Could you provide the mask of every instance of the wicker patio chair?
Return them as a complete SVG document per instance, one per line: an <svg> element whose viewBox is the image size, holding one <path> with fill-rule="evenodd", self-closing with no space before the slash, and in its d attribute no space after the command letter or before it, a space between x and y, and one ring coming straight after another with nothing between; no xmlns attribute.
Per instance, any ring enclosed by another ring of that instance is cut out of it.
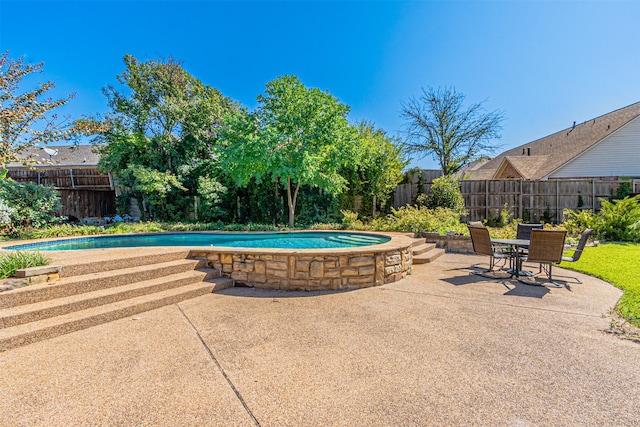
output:
<svg viewBox="0 0 640 427"><path fill-rule="evenodd" d="M490 257L488 270L483 271L483 273L493 272L496 264L496 260L504 260L503 267L507 261L511 262L513 255L502 246L494 245L491 241L488 229L485 226L477 227L469 225L468 227L470 234L474 252L478 255L485 255ZM472 267L477 268L481 263L473 264ZM486 277L495 278L495 277L486 276Z"/></svg>
<svg viewBox="0 0 640 427"><path fill-rule="evenodd" d="M554 280L552 274L552 270L553 264L559 264L562 260L562 255L564 248L564 244L566 236L566 230L552 230L532 229L529 249L524 262L540 263L540 273L545 272L549 281L556 286L563 286ZM529 284L536 284L527 282L520 280L521 282Z"/></svg>

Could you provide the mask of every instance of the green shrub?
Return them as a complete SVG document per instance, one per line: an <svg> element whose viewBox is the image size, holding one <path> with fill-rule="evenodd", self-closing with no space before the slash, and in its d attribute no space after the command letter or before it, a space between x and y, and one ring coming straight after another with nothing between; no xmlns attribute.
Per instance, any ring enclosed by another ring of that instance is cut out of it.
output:
<svg viewBox="0 0 640 427"><path fill-rule="evenodd" d="M487 226L496 227L503 227L510 223L513 219L513 216L507 202L499 212L499 214L495 217L487 219Z"/></svg>
<svg viewBox="0 0 640 427"><path fill-rule="evenodd" d="M61 237L78 236L100 234L104 231L101 227L94 226L76 225L64 224L59 224L55 225L51 225L38 229L28 229L20 233L20 239L35 239Z"/></svg>
<svg viewBox="0 0 640 427"><path fill-rule="evenodd" d="M461 192L459 180L453 176L449 175L450 176L444 176L434 179L428 196L426 202L426 207L433 209L439 207L452 209L454 211L462 211L464 208L464 199Z"/></svg>
<svg viewBox="0 0 640 427"><path fill-rule="evenodd" d="M10 223L11 222L11 218L15 210L9 206L1 199L0 200L0 226L6 225Z"/></svg>
<svg viewBox="0 0 640 427"><path fill-rule="evenodd" d="M600 220L599 234L604 238L613 241L621 241L636 242L640 241L640 195L633 197L629 197L619 200L615 200L611 202L601 199L602 209L599 214Z"/></svg>
<svg viewBox="0 0 640 427"><path fill-rule="evenodd" d="M20 251L12 251L0 255L0 279L8 278L14 276L16 270L25 268L41 266L49 264L50 260L38 251L34 252Z"/></svg>
<svg viewBox="0 0 640 427"><path fill-rule="evenodd" d="M343 216L342 223L342 228L349 230L355 230L364 228L364 224L358 220L358 214L359 213L347 210L342 210L341 212Z"/></svg>
<svg viewBox="0 0 640 427"><path fill-rule="evenodd" d="M565 226L570 234L579 234L586 228L593 228L597 237L611 241L632 242L640 242L640 196L635 196L609 202L601 198L602 209L596 216L590 211L579 211L565 210Z"/></svg>
<svg viewBox="0 0 640 427"><path fill-rule="evenodd" d="M596 224L599 220L592 212L591 210L574 211L569 209L565 209L564 214L565 218L564 225L567 230L569 235L577 235L587 228L591 228L595 231L600 227Z"/></svg>
<svg viewBox="0 0 640 427"><path fill-rule="evenodd" d="M376 218L367 225L366 229L378 231L412 232L416 233L424 231L429 232L436 232L443 234L452 231L462 234L466 229L465 225L460 223L460 213L452 209L439 207L435 209L429 209L425 207L416 207L407 205L397 210L392 209L392 214Z"/></svg>
<svg viewBox="0 0 640 427"><path fill-rule="evenodd" d="M20 229L35 228L40 228L52 223L60 222L63 219L56 216L61 207L59 193L51 186L44 186L33 183L20 183L10 179L0 180L0 199L12 209L10 211L4 210L8 214L9 222L2 225L8 235L17 235Z"/></svg>

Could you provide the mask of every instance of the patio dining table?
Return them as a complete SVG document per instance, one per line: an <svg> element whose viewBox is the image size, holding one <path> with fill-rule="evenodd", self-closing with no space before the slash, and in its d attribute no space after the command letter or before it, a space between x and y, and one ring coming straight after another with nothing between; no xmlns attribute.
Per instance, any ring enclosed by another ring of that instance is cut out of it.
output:
<svg viewBox="0 0 640 427"><path fill-rule="evenodd" d="M526 271L522 271L522 260L521 253L519 249L523 248L527 249L530 245L530 240L526 239L512 239L492 238L491 241L492 243L500 245L509 246L513 249L512 253L515 260L515 268L507 271L518 279L521 275L526 276L531 275L531 273Z"/></svg>

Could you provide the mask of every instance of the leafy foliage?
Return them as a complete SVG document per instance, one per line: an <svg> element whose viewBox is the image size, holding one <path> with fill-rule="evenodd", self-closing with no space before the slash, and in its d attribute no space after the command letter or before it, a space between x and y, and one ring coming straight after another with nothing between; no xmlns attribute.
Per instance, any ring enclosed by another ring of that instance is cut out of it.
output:
<svg viewBox="0 0 640 427"><path fill-rule="evenodd" d="M0 255L0 279L8 278L14 276L16 270L21 269L46 265L50 262L49 258L38 251L34 252L24 251L12 251Z"/></svg>
<svg viewBox="0 0 640 427"><path fill-rule="evenodd" d="M228 190L219 182L213 178L205 176L198 176L198 194L202 202L200 206L200 212L201 218L205 221L212 221L218 219L226 213L220 206L222 195Z"/></svg>
<svg viewBox="0 0 640 427"><path fill-rule="evenodd" d="M342 198L343 207L356 196L363 196L363 212L371 212L373 217L375 211L379 208L384 211L386 204L391 197L395 188L404 178L403 170L408 162L402 154L403 146L399 140L390 138L384 130L376 128L371 122L362 121L355 126L358 134L361 155L357 163L341 170L341 174L348 180L349 188Z"/></svg>
<svg viewBox="0 0 640 427"><path fill-rule="evenodd" d="M456 212L464 210L464 199L462 195L458 179L451 175L445 175L438 178L434 179L431 189L426 201L426 207L433 209L440 207L449 208Z"/></svg>
<svg viewBox="0 0 640 427"><path fill-rule="evenodd" d="M0 180L0 200L4 200L10 209L7 213L10 221L4 225L5 232L10 235L14 235L21 229L36 227L42 227L48 224L61 221L57 214L61 207L60 203L59 194L54 187L44 186L33 183L20 183L10 179Z"/></svg>
<svg viewBox="0 0 640 427"><path fill-rule="evenodd" d="M586 228L592 228L597 236L610 241L635 242L640 242L640 196L635 196L609 202L601 198L602 208L596 216L590 211L574 211L566 209L564 213L566 217L565 226L570 233L579 233Z"/></svg>
<svg viewBox="0 0 640 427"><path fill-rule="evenodd" d="M10 223L11 222L11 218L13 214L16 210L9 206L1 199L0 200L0 226L2 226Z"/></svg>
<svg viewBox="0 0 640 427"><path fill-rule="evenodd" d="M66 118L59 119L52 111L68 103L73 96L56 100L49 98L44 98L48 91L55 87L55 83L51 81L37 84L35 88L25 91L25 78L34 73L42 73L44 63L32 64L25 63L23 58L15 60L9 58L9 52L5 51L0 57L0 180L6 176L5 168L8 163L15 162L25 162L30 159L24 157L26 151L39 144L45 144L71 138L76 132Z"/></svg>
<svg viewBox="0 0 640 427"><path fill-rule="evenodd" d="M485 152L494 152L498 147L491 143L491 139L500 138L501 123L504 118L502 114L498 111L483 113L482 102L473 104L464 110L463 105L465 96L454 89L445 87L436 89L431 88L425 89L419 99L413 98L402 105L402 117L406 122L406 130L408 141L406 147L408 152L425 156L430 154L439 162L444 175L450 175Z"/></svg>
<svg viewBox="0 0 640 427"><path fill-rule="evenodd" d="M379 217L374 219L368 223L364 223L358 220L356 213L348 211L343 211L343 225L345 229L380 231L409 232L418 233L424 231L445 234L451 230L461 235L465 232L466 226L459 221L460 213L447 208L439 207L435 209L429 209L425 207L418 207L407 205L397 210L392 208L392 213L388 215Z"/></svg>
<svg viewBox="0 0 640 427"><path fill-rule="evenodd" d="M226 149L222 154L223 164L238 186L244 187L254 178L258 184L266 180L282 183L286 190L290 227L294 227L294 218L298 195L302 186L318 187L331 194L340 194L345 188L348 181L339 173L341 168L353 166L359 158L357 136L346 120L349 109L330 94L314 88L306 88L296 76L283 76L267 83L264 95L258 95L259 106L255 112L238 111L227 114L223 133Z"/></svg>
<svg viewBox="0 0 640 427"><path fill-rule="evenodd" d="M215 88L205 85L185 71L180 63L171 58L164 61L153 60L141 62L131 55L124 55L125 71L116 78L127 90L121 91L112 86L105 87L104 91L112 111L103 119L93 119L93 123L84 122L85 132L98 134L97 141L105 144L102 149L101 167L114 174L121 185L129 188L130 195L143 201L144 217L174 220L187 217L191 205L187 199L202 194L199 190L199 176L206 176L210 184L216 177L206 171L215 168L219 128L226 113L237 108L237 103L224 96ZM206 207L213 202L204 200Z"/></svg>

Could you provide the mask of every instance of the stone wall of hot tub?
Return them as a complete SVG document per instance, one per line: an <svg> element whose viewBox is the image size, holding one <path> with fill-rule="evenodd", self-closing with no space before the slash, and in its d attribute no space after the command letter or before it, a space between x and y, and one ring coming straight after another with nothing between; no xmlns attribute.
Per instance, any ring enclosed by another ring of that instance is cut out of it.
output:
<svg viewBox="0 0 640 427"><path fill-rule="evenodd" d="M336 254L308 254L296 252L288 253L251 253L214 251L200 252L192 251L192 257L206 257L210 266L222 272L223 276L232 278L239 284L268 289L297 290L354 289L381 285L399 280L406 276L412 265L412 255L410 245L403 248L395 248L390 251Z"/></svg>

